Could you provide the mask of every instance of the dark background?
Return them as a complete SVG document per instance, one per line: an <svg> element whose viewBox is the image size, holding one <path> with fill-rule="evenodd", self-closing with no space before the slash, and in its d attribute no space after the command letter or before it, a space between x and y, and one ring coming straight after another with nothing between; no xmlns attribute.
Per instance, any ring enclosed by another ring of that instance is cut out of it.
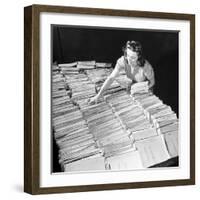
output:
<svg viewBox="0 0 200 200"><path fill-rule="evenodd" d="M98 62L111 62L114 68L117 59L123 55L122 48L128 40L135 40L141 42L143 49L143 55L151 64L154 69L156 84L155 82L154 92L163 102L172 107L172 110L176 112L178 117L178 32L171 31L151 30L121 29L89 27L80 27L70 26L52 25L52 62L63 63L88 60L94 60Z"/></svg>
<svg viewBox="0 0 200 200"><path fill-rule="evenodd" d="M114 67L117 60L122 54L122 48L125 44L127 40L136 40L142 43L144 57L150 62L154 69L155 73L155 79L156 81L154 93L167 104L171 106L174 111L178 114L178 32L170 32L147 30L108 29L84 27L53 26L52 25L53 33L53 62L63 63L72 62L80 60L95 60L98 62L112 62Z"/></svg>

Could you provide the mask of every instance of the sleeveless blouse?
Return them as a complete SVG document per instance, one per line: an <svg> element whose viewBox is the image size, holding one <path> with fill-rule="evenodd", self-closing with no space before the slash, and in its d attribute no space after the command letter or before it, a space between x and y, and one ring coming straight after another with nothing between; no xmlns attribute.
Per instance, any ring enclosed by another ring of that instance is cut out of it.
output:
<svg viewBox="0 0 200 200"><path fill-rule="evenodd" d="M140 82L153 79L154 77L154 72L152 67L150 63L146 60L145 59L145 63L143 67L139 66L134 67L134 68L129 65L124 56L122 56L117 60L117 64L120 69L120 71L123 70L128 78L132 80L134 82Z"/></svg>

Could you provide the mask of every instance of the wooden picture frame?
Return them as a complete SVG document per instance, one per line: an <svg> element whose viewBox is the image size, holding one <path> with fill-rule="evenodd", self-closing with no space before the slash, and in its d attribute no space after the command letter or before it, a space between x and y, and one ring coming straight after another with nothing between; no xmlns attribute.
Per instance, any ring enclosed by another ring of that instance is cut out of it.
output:
<svg viewBox="0 0 200 200"><path fill-rule="evenodd" d="M121 189L142 188L167 186L188 185L195 184L195 16L191 14L167 13L142 11L122 10L90 8L55 6L45 5L33 5L24 8L24 191L31 194L40 194L59 193L91 191L106 190ZM189 44L189 73L190 71L189 84L190 94L189 98L190 102L188 118L190 122L189 131L188 136L189 134L189 177L170 180L140 181L128 182L92 184L58 186L53 186L41 187L40 183L41 179L41 159L41 137L40 139L41 123L40 119L41 109L40 99L41 91L41 81L40 77L41 73L41 56L40 51L41 39L40 35L41 23L41 19L40 17L41 13L52 13L62 15L66 14L71 15L77 14L80 16L90 16L91 18L95 16L102 17L125 17L129 19L135 18L161 20L168 20L182 22L189 22L189 37L190 35Z"/></svg>

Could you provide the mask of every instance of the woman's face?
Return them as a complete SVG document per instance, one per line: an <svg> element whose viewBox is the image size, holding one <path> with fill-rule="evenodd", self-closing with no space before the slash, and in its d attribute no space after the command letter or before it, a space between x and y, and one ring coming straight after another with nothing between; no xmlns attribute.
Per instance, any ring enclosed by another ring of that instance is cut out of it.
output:
<svg viewBox="0 0 200 200"><path fill-rule="evenodd" d="M129 64L133 66L137 64L138 57L137 53L128 48L127 47L126 53L127 51L127 59Z"/></svg>

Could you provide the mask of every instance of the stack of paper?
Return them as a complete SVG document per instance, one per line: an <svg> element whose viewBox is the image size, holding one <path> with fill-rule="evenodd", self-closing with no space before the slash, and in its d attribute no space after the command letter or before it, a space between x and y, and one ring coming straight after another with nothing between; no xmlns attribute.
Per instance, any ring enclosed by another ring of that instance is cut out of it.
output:
<svg viewBox="0 0 200 200"><path fill-rule="evenodd" d="M59 162L64 169L68 163L72 163L79 160L86 158L90 158L92 156L102 154L101 150L98 148L93 136L90 132L87 124L83 117L82 113L79 108L74 101L73 101L68 93L73 91L73 89L69 87L66 87L66 83L67 79L71 80L71 84L74 86L77 80L72 78L65 75L65 77L61 74L53 75L52 82L52 122L54 137L58 146L59 150ZM83 81L85 79L88 77L82 77ZM77 92L77 90L74 91Z"/></svg>
<svg viewBox="0 0 200 200"><path fill-rule="evenodd" d="M147 93L149 89L148 85L148 81L144 81L146 82L142 82L134 83L131 87L131 93L132 95L138 93Z"/></svg>
<svg viewBox="0 0 200 200"><path fill-rule="evenodd" d="M94 69L95 67L96 62L94 61L78 61L77 66L78 69L84 69L82 70L89 69Z"/></svg>
<svg viewBox="0 0 200 200"><path fill-rule="evenodd" d="M84 158L87 158L94 155L101 154L101 150L98 147L94 139L93 135L89 130L86 122L83 118L82 114L80 110L76 110L76 111L65 114L60 116L53 119L54 131L55 131L54 135L56 140L56 142L59 148L59 161L62 166Z"/></svg>
<svg viewBox="0 0 200 200"><path fill-rule="evenodd" d="M63 97L70 94L70 91L66 91L65 89L62 90L52 91L52 97L55 98Z"/></svg>
<svg viewBox="0 0 200 200"><path fill-rule="evenodd" d="M122 153L124 153L134 149L135 150L136 150L134 145L130 139L128 137L127 139L123 141L119 141L115 143L111 143L104 146L103 147L105 159L106 158L113 156L116 156Z"/></svg>
<svg viewBox="0 0 200 200"><path fill-rule="evenodd" d="M124 88L128 89L132 83L132 80L126 77L128 76L125 74L120 74L116 79L116 80L122 88Z"/></svg>
<svg viewBox="0 0 200 200"><path fill-rule="evenodd" d="M66 81L68 85L72 92L72 99L76 101L77 100L89 98L95 95L96 93L95 89L95 85L91 82L85 74L80 74L78 75L74 75L70 77L66 78Z"/></svg>
<svg viewBox="0 0 200 200"><path fill-rule="evenodd" d="M68 68L61 67L61 70L64 75L77 74L79 74L80 69L79 69L75 67L66 67Z"/></svg>
<svg viewBox="0 0 200 200"><path fill-rule="evenodd" d="M64 166L64 170L65 172L80 171L78 172L85 171L94 171L105 170L105 158L99 154L93 156L91 156L87 158L81 159L77 161L71 162L73 163L65 164Z"/></svg>
<svg viewBox="0 0 200 200"><path fill-rule="evenodd" d="M150 96L152 95L154 95L150 92L146 93L140 93L142 94L138 93L137 93L133 95L131 95L132 99L136 102L134 103L139 103L141 100Z"/></svg>
<svg viewBox="0 0 200 200"><path fill-rule="evenodd" d="M86 70L86 73L89 78L91 81L92 82L95 84L102 83L106 80L109 75L110 75L111 71L110 69L104 69L98 68L96 69L90 70Z"/></svg>
<svg viewBox="0 0 200 200"><path fill-rule="evenodd" d="M63 89L67 90L67 86L64 80L60 80L62 81L58 81L53 84L52 85L52 89L53 93L55 91L61 90L65 90Z"/></svg>
<svg viewBox="0 0 200 200"><path fill-rule="evenodd" d="M163 103L159 98L154 95L150 94L146 95L140 95L143 97L136 96L138 97L134 97L135 102L143 109L145 114L155 128L158 135L163 135L164 140L169 154L172 157L178 156L178 137L179 123L176 114L172 111L171 107Z"/></svg>
<svg viewBox="0 0 200 200"><path fill-rule="evenodd" d="M78 107L70 100L69 96L64 96L66 97L56 98L56 99L52 101L52 111L53 117L55 117L66 114L72 112L77 111L78 109Z"/></svg>
<svg viewBox="0 0 200 200"><path fill-rule="evenodd" d="M61 68L61 73L65 75L78 74L79 73L79 69L77 67L77 62L72 62L74 63L69 63L59 64L60 70Z"/></svg>
<svg viewBox="0 0 200 200"><path fill-rule="evenodd" d="M96 62L96 68L111 68L112 67L112 63Z"/></svg>
<svg viewBox="0 0 200 200"><path fill-rule="evenodd" d="M79 140L75 143L69 143L70 146L68 146L64 148L59 151L60 158L59 162L62 164L67 165L65 164L71 163L75 161L80 160L84 158L88 158L95 155L100 155L102 154L101 151L92 140L87 138L87 140L83 141Z"/></svg>
<svg viewBox="0 0 200 200"><path fill-rule="evenodd" d="M53 75L58 74L60 71L60 69L58 65L57 64L53 64L52 67L52 71Z"/></svg>
<svg viewBox="0 0 200 200"><path fill-rule="evenodd" d="M108 63L97 63L94 61L81 61L73 63L67 63L59 65L60 72L53 74L52 81L52 122L54 137L59 149L59 161L64 171L106 170L129 170L146 168L167 160L172 157L178 156L178 120L176 114L172 111L171 107L163 103L159 98L148 91L148 82L137 83L133 85L131 91L133 95L129 95L125 90L126 84L131 84L124 80L125 74L120 74L121 80L114 81L112 85L104 92L104 96L100 100L98 104L92 105L88 104L88 99L96 95L103 83L111 72L111 69L106 69ZM126 82L124 85L119 82Z"/></svg>
<svg viewBox="0 0 200 200"><path fill-rule="evenodd" d="M142 159L143 166L145 167L149 167L156 164L156 163L160 163L169 159L170 157L167 149L165 143L164 139L162 135L158 135L160 136L156 136L148 138L143 140L138 141L137 140L135 144L137 149L139 152Z"/></svg>
<svg viewBox="0 0 200 200"><path fill-rule="evenodd" d="M119 121L114 114L111 108L108 104L104 102L83 110L84 119L87 121L89 129L93 134L100 147L102 147L109 144L118 143L119 141L123 141L128 139L128 133L124 130Z"/></svg>
<svg viewBox="0 0 200 200"><path fill-rule="evenodd" d="M69 91L66 90L65 76L64 78L63 75L59 74L55 74L57 75L53 75L52 78L52 86L51 90L52 92L52 96L53 98L57 98L62 97L68 95Z"/></svg>
<svg viewBox="0 0 200 200"><path fill-rule="evenodd" d="M142 169L144 168L142 162L140 155L138 151L133 149L130 149L130 150L124 153L121 153L121 154L109 157L106 160L106 165L107 169L112 170L127 170Z"/></svg>
<svg viewBox="0 0 200 200"><path fill-rule="evenodd" d="M74 63L68 63L58 64L58 65L61 69L64 68L62 69L67 68L76 67L77 66L77 62L72 62Z"/></svg>
<svg viewBox="0 0 200 200"><path fill-rule="evenodd" d="M55 117L67 112L71 109L74 109L73 103L71 101L69 96L70 92L66 87L65 78L60 74L55 74L57 75L53 75L52 80L52 103L52 116Z"/></svg>
<svg viewBox="0 0 200 200"><path fill-rule="evenodd" d="M82 114L79 109L74 111L69 112L66 114L61 115L54 118L53 117L53 122L52 122L54 127L55 133L55 138L57 138L61 137L69 132L66 131L71 130L76 130L82 127L84 127L86 126L86 122L82 119Z"/></svg>
<svg viewBox="0 0 200 200"><path fill-rule="evenodd" d="M171 157L175 157L179 155L178 142L178 131L170 131L172 132L168 132L163 135L164 136L167 147L169 154Z"/></svg>
<svg viewBox="0 0 200 200"><path fill-rule="evenodd" d="M52 86L53 90L65 89L64 88L65 84L65 78L62 74L58 73L60 74L56 74L52 76Z"/></svg>
<svg viewBox="0 0 200 200"><path fill-rule="evenodd" d="M124 126L132 132L134 131L141 130L148 128L149 128L152 126L151 124L144 114L142 109L136 104L134 102L128 94L124 92L120 93L123 95L119 96L115 95L106 98L109 103Z"/></svg>
<svg viewBox="0 0 200 200"><path fill-rule="evenodd" d="M104 93L104 95L113 94L118 92L122 90L124 90L124 88L122 88L118 82L114 81L110 86ZM97 92L99 91L102 85L103 84L97 86L99 87L96 88Z"/></svg>
<svg viewBox="0 0 200 200"><path fill-rule="evenodd" d="M134 141L142 140L148 138L158 135L156 129L157 128L150 128L146 129L140 130L133 132L132 133L130 136Z"/></svg>
<svg viewBox="0 0 200 200"><path fill-rule="evenodd" d="M65 81L65 77L60 73L58 74L56 74L52 76L52 80L53 84L57 84L56 83L61 81Z"/></svg>

